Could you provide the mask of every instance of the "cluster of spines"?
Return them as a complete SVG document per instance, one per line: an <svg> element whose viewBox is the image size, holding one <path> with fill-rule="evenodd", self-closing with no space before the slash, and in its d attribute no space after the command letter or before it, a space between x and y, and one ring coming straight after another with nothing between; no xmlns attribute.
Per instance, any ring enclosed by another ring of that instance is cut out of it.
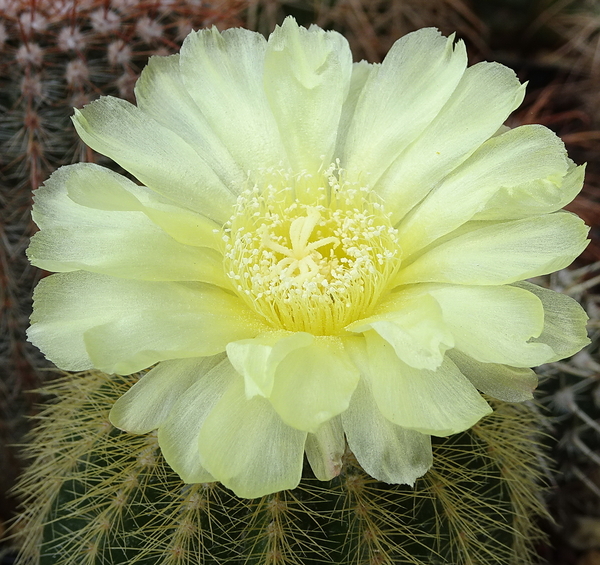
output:
<svg viewBox="0 0 600 565"><path fill-rule="evenodd" d="M551 474L554 485L551 496L547 501L554 521L548 525L552 530L554 546L546 557L553 563L562 561L566 546L571 551L595 548L595 536L590 536L589 523L595 524L600 496L600 489L597 478L600 467L600 458L597 447L600 430L598 419L600 412L600 396L598 352L600 303L599 295L593 290L600 280L600 263L596 262L576 269L560 271L549 276L541 277L533 282L573 297L582 305L590 318L588 322L588 335L592 343L570 359L544 365L536 370L540 376L538 395L543 409L550 416L546 430L546 443L551 449L551 462L546 473ZM580 204L585 205L585 198Z"/></svg>
<svg viewBox="0 0 600 565"><path fill-rule="evenodd" d="M7 0L0 12L2 22L0 32L2 60L0 79L7 84L0 101L5 111L3 121L4 137L0 142L9 164L12 158L21 160L21 170L10 171L21 179L25 177L23 167L28 171L28 184L35 189L53 168L91 155L81 155L82 149L75 141L75 133L68 120L74 106L79 107L102 94L113 94L132 100L135 81L150 55L164 55L176 52L188 31L216 24L224 26L239 25L240 21L236 16L242 6L240 2L221 2L219 10L180 0L158 2L138 1L107 2L97 0L65 2L62 10L51 2L11 2Z"/></svg>
<svg viewBox="0 0 600 565"><path fill-rule="evenodd" d="M206 565L224 564L287 565L327 562L350 565L427 565L449 563L456 565L526 565L532 562L532 546L539 536L534 520L544 513L539 462L541 457L535 430L537 416L529 407L499 403L494 413L464 434L435 442L433 467L413 488L379 483L364 473L350 452L346 454L342 474L327 484L311 478L308 468L299 488L251 500L238 499L219 484L184 485L163 460L154 434L136 436L116 431L107 421L109 408L134 379L91 373L66 377L49 386L47 392L58 398L42 412L27 453L32 463L18 486L23 509L15 528L22 550L17 565L76 565L119 564Z"/></svg>

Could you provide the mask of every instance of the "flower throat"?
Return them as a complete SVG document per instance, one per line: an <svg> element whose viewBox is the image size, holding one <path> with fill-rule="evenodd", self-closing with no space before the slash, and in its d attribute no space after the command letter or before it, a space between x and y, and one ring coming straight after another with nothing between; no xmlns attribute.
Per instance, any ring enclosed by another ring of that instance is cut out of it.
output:
<svg viewBox="0 0 600 565"><path fill-rule="evenodd" d="M272 326L290 331L304 331L317 335L336 335L351 322L367 315L377 301L400 262L400 253L395 230L390 224L388 216L369 188L353 186L340 180L341 171L333 166L326 173L316 178L305 173L296 175L280 171L266 171L264 182L244 191L238 199L235 213L225 226L225 269L239 295Z"/></svg>

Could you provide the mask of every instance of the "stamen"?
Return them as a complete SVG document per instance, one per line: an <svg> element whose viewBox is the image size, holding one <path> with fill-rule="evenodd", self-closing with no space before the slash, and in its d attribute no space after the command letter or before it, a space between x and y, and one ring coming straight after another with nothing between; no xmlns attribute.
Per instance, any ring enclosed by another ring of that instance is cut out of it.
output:
<svg viewBox="0 0 600 565"><path fill-rule="evenodd" d="M367 316L386 287L386 283L399 266L400 256L396 235L382 206L369 188L353 186L343 180L343 171L332 165L320 179L306 174L293 175L285 171L267 171L271 179L246 191L239 198L236 212L225 228L225 268L240 296L271 325L291 331L305 331L318 335L336 335L351 322Z"/></svg>

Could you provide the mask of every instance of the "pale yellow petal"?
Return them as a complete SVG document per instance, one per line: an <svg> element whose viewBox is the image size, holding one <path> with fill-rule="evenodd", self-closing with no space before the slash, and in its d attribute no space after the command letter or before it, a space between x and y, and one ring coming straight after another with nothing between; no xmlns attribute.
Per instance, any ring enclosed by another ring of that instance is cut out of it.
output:
<svg viewBox="0 0 600 565"><path fill-rule="evenodd" d="M390 345L373 331L365 332L367 346L369 370L367 375L377 405L384 416L396 425L425 434L444 436L463 431L473 425L492 410L474 387L447 356L441 366L434 371L410 367L399 359Z"/></svg>
<svg viewBox="0 0 600 565"><path fill-rule="evenodd" d="M199 154L225 185L233 189L242 187L246 174L213 130L199 108L185 88L180 69L180 54L175 54L167 57L151 57L135 86L135 96L139 108L163 126L174 132Z"/></svg>
<svg viewBox="0 0 600 565"><path fill-rule="evenodd" d="M548 345L556 353L545 362L553 362L573 355L590 343L586 329L586 324L588 317L584 309L571 297L523 281L514 285L535 295L541 301L544 311L544 326L541 335L535 337L532 341Z"/></svg>
<svg viewBox="0 0 600 565"><path fill-rule="evenodd" d="M398 426L383 416L376 404L366 380L362 379L353 395L349 409L342 414L342 420L349 447L364 470L375 479L388 483L414 485L416 480L427 472L433 463L430 436Z"/></svg>
<svg viewBox="0 0 600 565"><path fill-rule="evenodd" d="M295 488L300 481L303 462L306 433L290 427L283 422L267 399L257 395L248 401L245 394L243 381L239 376L212 409L201 427L198 444L203 463L213 476L240 497L255 498L278 491Z"/></svg>
<svg viewBox="0 0 600 565"><path fill-rule="evenodd" d="M116 220L101 214L94 215L94 223L101 224L97 227L89 226L84 232L74 223L67 227L50 228L34 234L27 255L32 264L45 270L56 272L66 272L82 270L123 278L153 281L200 281L231 289L230 281L223 271L221 254L214 250L187 246L177 243L158 228L136 217L127 219L127 214L119 213L121 217L114 228L109 225Z"/></svg>
<svg viewBox="0 0 600 565"><path fill-rule="evenodd" d="M377 72L370 75L360 95L342 150L341 159L351 181L358 180L374 186L378 179L406 147L417 139L440 111L455 89L465 71L467 60L464 44L460 41L454 46L454 37L446 38L433 28L427 28L408 34L397 41L391 48Z"/></svg>
<svg viewBox="0 0 600 565"><path fill-rule="evenodd" d="M91 163L81 163L62 167L51 176L50 180L64 183L69 197L73 202L89 208L107 211L141 211L177 241L184 244L221 250L223 243L221 239L222 234L219 224L200 214L178 206L171 201L146 187L136 185L125 177L107 169ZM34 218L40 227L44 227L35 216L34 209Z"/></svg>
<svg viewBox="0 0 600 565"><path fill-rule="evenodd" d="M511 365L517 367L532 367L547 362L553 355L552 348L542 343L536 343L530 339L539 336L544 326L544 311L541 301L531 293L513 286L460 286L448 285L429 291L440 305L444 319L454 336L456 348L477 360L486 363L497 363Z"/></svg>
<svg viewBox="0 0 600 565"><path fill-rule="evenodd" d="M276 122L268 102L263 81L267 42L261 34L240 28L226 30L221 33L215 27L194 32L187 36L181 49L180 60L181 77L187 91L212 129L222 142L242 170L255 172L259 168L288 166L286 154Z"/></svg>
<svg viewBox="0 0 600 565"><path fill-rule="evenodd" d="M467 69L448 101L425 131L400 155L374 187L384 200L394 223L403 217L451 171L461 163L499 129L508 116L523 101L524 89L511 69L496 63L482 62Z"/></svg>
<svg viewBox="0 0 600 565"><path fill-rule="evenodd" d="M315 433L322 424L347 409L352 393L359 379L359 372L346 353L340 338L325 336L316 336L310 345L292 351L278 364L271 394L269 400L284 422L295 428Z"/></svg>
<svg viewBox="0 0 600 565"><path fill-rule="evenodd" d="M318 479L324 481L329 481L339 475L342 469L342 458L345 452L346 444L342 422L340 416L336 416L322 425L315 433L308 433L306 438L305 449L306 455L313 472Z"/></svg>
<svg viewBox="0 0 600 565"><path fill-rule="evenodd" d="M545 196L552 201L556 201L564 177L568 169L568 163L563 143L554 133L542 126L531 125L517 128L492 138L485 143L436 187L423 201L399 226L399 237L405 258L459 227L485 208L490 200L501 190L506 191L513 189L535 193L541 201Z"/></svg>
<svg viewBox="0 0 600 565"><path fill-rule="evenodd" d="M207 356L222 352L230 341L250 338L263 332L267 329L257 317L245 307L239 299L219 288L198 283L154 282L122 279L81 271L52 275L39 283L34 294L34 309L28 334L31 341L56 365L67 370L79 370L94 367L108 373L130 374L166 359Z"/></svg>
<svg viewBox="0 0 600 565"><path fill-rule="evenodd" d="M199 444L200 431L207 417L223 396L234 384L238 377L225 357L219 362L202 375L182 394L172 407L169 418L160 425L158 433L158 441L166 461L185 483L193 483L212 482L219 479L211 474L205 467Z"/></svg>
<svg viewBox="0 0 600 565"><path fill-rule="evenodd" d="M408 296L399 291L379 306L374 315L347 326L347 330L357 333L361 333L370 329L374 330L393 347L397 356L410 366L417 368L425 368L434 370L442 363L445 351L454 346L454 337L444 321L441 308L435 299L426 293L416 296Z"/></svg>
<svg viewBox="0 0 600 565"><path fill-rule="evenodd" d="M298 25L293 18L289 17L269 36L265 59L264 85L267 97L289 157L290 164L295 171L307 170L315 172L328 166L333 161L333 153L343 103L347 95L352 71L352 55L346 39L336 32L323 30L316 26L311 26L308 30Z"/></svg>
<svg viewBox="0 0 600 565"><path fill-rule="evenodd" d="M577 166L567 158L569 165L568 172L559 183L548 182L534 183L511 187L504 187L493 196L481 211L474 216L472 220L481 221L493 221L524 218L528 216L551 213L564 207L571 202L580 191L583 186L585 170L585 165Z"/></svg>
<svg viewBox="0 0 600 565"><path fill-rule="evenodd" d="M209 371L222 361L224 356L220 354L212 357L185 359L176 359L161 362L148 372L123 395L114 404L109 414L110 421L117 428L133 433L143 434L156 429L168 419L176 403L187 390L199 380L204 378Z"/></svg>
<svg viewBox="0 0 600 565"><path fill-rule="evenodd" d="M185 281L201 281L231 288L230 282L224 272L222 255L214 249L184 245L171 237L141 211L128 211L121 208L135 207L135 200L131 194L110 183L112 176L104 174L105 170L95 166L84 168L75 166L58 169L34 195L33 218L42 230L32 238L27 255L33 264L44 269L57 272L66 272L80 269L119 277L146 280ZM88 207L75 202L68 193L68 186L78 182L89 192L110 192L110 188L115 188L114 209L110 210ZM107 191L101 182L108 179Z"/></svg>
<svg viewBox="0 0 600 565"><path fill-rule="evenodd" d="M304 332L295 332L277 331L258 336L252 339L237 341L227 344L226 350L229 360L238 373L244 377L246 395L249 399L257 394L268 398L272 391L276 371L280 362L294 349L303 348L314 342L314 336Z"/></svg>
<svg viewBox="0 0 600 565"><path fill-rule="evenodd" d="M337 155L343 153L343 148L360 96L365 85L379 71L380 65L369 63L364 60L353 64L348 94L343 105L338 128L338 136L335 154Z"/></svg>
<svg viewBox="0 0 600 565"><path fill-rule="evenodd" d="M480 362L455 349L446 353L460 370L478 390L490 396L506 402L520 402L532 399L534 390L538 382L537 376L533 370L526 368L518 368L500 364Z"/></svg>
<svg viewBox="0 0 600 565"><path fill-rule="evenodd" d="M198 212L222 223L230 217L235 200L234 194L221 181L200 155L174 132L162 126L158 122L135 106L123 100L110 97L102 97L79 110L75 109L73 122L81 139L94 150L111 158L147 186L185 208Z"/></svg>
<svg viewBox="0 0 600 565"><path fill-rule="evenodd" d="M393 285L423 282L442 282L464 284L493 285L504 284L552 272L567 266L587 247L587 227L577 216L564 212L557 213L506 222L474 224L458 235L451 234L441 242L434 243L411 263L399 270Z"/></svg>

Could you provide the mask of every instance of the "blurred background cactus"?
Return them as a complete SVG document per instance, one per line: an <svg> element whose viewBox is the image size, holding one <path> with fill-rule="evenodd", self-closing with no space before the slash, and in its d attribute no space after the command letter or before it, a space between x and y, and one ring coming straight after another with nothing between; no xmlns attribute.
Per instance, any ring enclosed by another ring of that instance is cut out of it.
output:
<svg viewBox="0 0 600 565"><path fill-rule="evenodd" d="M30 465L18 489L25 509L11 530L25 547L21 564L35 563L40 549L43 564L92 563L197 563L190 556L202 545L208 563L221 563L226 556L241 563L315 563L325 561L356 563L428 563L592 565L600 564L600 365L598 360L600 249L600 0L219 0L0 0L0 419L0 538L18 502L8 494L26 458ZM416 492L374 483L349 458L342 477L326 488L307 477L298 491L242 503L219 487L183 487L160 460L151 436L138 438L133 452L125 452L119 435L106 424L107 407L127 384L126 380L108 380L96 374L83 379L61 378L25 340L32 290L43 273L30 267L23 254L34 228L30 218L31 191L59 166L80 160L103 161L80 143L69 120L72 110L105 93L132 100L134 83L149 56L175 53L191 28L244 26L267 33L289 13L306 25L312 23L345 33L357 59L380 60L398 37L423 26L437 26L446 34L456 31L468 44L471 62L494 59L513 67L530 84L525 105L511 119L511 125L541 122L562 136L576 162L589 162L585 190L570 207L592 225L592 243L575 268L535 281L580 299L590 316L591 346L572 359L543 367L538 411L504 406L469 433L436 445L438 466L418 483ZM95 405L88 419L73 419L57 433L69 409ZM37 413L35 441L22 455L18 448ZM551 459L543 459L533 430L542 427ZM551 486L546 497L552 516L543 520L542 483ZM9 541L0 546L0 562L11 563ZM50 398L55 402L39 413L38 402ZM538 528L542 525L554 546L544 543ZM489 444L490 433L503 433L500 443ZM517 473L501 488L499 477L506 473ZM516 459L503 441L521 448ZM460 442L474 452L465 460ZM485 543L480 542L495 527L498 533ZM99 469L93 479L85 476L90 468ZM332 539L345 554L335 554Z"/></svg>

